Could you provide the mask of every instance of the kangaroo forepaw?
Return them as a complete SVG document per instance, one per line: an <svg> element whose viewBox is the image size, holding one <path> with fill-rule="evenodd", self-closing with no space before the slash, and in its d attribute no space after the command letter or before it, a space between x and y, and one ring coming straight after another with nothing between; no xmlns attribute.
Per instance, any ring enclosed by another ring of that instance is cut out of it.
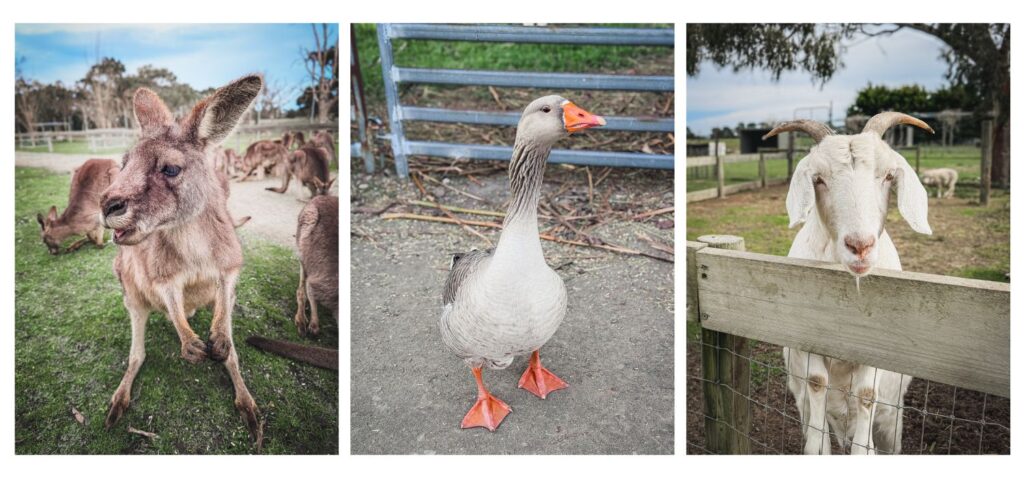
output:
<svg viewBox="0 0 1024 478"><path fill-rule="evenodd" d="M208 342L208 351L210 358L216 361L221 362L227 359L231 351L233 345L231 340L227 335L216 332L212 333Z"/></svg>
<svg viewBox="0 0 1024 478"><path fill-rule="evenodd" d="M194 364L198 364L207 358L207 344L197 337L193 337L192 339L182 343L181 355L187 362Z"/></svg>
<svg viewBox="0 0 1024 478"><path fill-rule="evenodd" d="M130 397L127 392L123 392L119 389L112 398L105 421L105 428L108 429L119 421L130 404Z"/></svg>
<svg viewBox="0 0 1024 478"><path fill-rule="evenodd" d="M306 319L304 315L296 314L294 321L297 328L297 331L300 336L305 337L307 334L307 323Z"/></svg>
<svg viewBox="0 0 1024 478"><path fill-rule="evenodd" d="M307 327L307 330L310 335L317 336L319 333L319 324L316 322L310 322Z"/></svg>

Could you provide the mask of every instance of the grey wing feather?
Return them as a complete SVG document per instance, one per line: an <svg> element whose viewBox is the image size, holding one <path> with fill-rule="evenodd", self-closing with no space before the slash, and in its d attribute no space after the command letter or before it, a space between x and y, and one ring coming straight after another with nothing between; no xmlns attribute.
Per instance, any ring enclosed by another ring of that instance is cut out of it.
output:
<svg viewBox="0 0 1024 478"><path fill-rule="evenodd" d="M458 291L460 287L464 282L466 278L472 274L480 264L491 256L493 249L475 250L469 252L453 254L450 266L450 271L445 284L443 292L443 305L447 305L454 302Z"/></svg>

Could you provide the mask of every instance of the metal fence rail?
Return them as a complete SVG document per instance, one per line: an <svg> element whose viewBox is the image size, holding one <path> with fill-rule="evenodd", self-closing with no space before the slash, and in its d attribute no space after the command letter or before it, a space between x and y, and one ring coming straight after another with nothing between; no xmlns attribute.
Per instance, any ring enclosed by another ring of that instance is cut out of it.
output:
<svg viewBox="0 0 1024 478"><path fill-rule="evenodd" d="M559 89L668 92L674 91L674 77L668 76L608 75L437 69L401 67L394 64L392 42L396 39L491 42L648 46L674 47L674 29L600 28L562 28L483 25L397 24L377 24L377 30L380 49L384 88L390 120L390 138L398 175L403 178L409 177L408 155L423 155L463 159L508 160L513 149L508 147L408 140L405 135L403 121L420 121L514 126L519 120L519 113L473 111L405 106L400 103L398 84L422 83L455 85ZM554 150L550 162L588 165L669 169L674 168L674 155L572 150ZM674 120L667 118L609 117L606 130L665 133L674 131Z"/></svg>

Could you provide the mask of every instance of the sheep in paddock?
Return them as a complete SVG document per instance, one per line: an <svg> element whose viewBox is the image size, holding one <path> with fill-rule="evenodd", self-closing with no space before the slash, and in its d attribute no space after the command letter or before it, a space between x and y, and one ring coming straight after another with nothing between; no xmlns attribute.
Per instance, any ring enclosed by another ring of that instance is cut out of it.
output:
<svg viewBox="0 0 1024 478"><path fill-rule="evenodd" d="M793 173L786 203L791 227L804 224L794 240L788 256L799 258L840 263L859 280L875 267L902 270L895 246L884 227L891 188L896 187L898 211L916 232L932 234L927 218L927 192L906 160L882 141L882 135L893 125L908 124L932 131L924 122L903 113L887 112L876 115L869 120L859 135L837 135L826 125L813 121L801 120L783 123L768 133L765 138L787 131L799 131L809 134L817 143L800 162ZM853 454L899 453L901 448L903 398L913 377L786 347L783 351L789 387L801 416L805 454L829 454L831 450L830 429L843 449L849 441Z"/></svg>
<svg viewBox="0 0 1024 478"><path fill-rule="evenodd" d="M941 168L924 171L921 176L922 183L926 186L933 186L937 187L936 198L953 197L955 190L955 186L958 179L958 173L955 169L947 168Z"/></svg>

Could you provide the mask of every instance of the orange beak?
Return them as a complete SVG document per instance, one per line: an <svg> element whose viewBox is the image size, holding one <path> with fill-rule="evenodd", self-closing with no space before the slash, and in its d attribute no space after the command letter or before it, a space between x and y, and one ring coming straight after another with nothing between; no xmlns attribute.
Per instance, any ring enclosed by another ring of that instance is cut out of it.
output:
<svg viewBox="0 0 1024 478"><path fill-rule="evenodd" d="M579 107L571 102L566 102L563 106L563 116L565 127L568 132L573 133L586 129L606 125L605 119L600 116L595 115Z"/></svg>

